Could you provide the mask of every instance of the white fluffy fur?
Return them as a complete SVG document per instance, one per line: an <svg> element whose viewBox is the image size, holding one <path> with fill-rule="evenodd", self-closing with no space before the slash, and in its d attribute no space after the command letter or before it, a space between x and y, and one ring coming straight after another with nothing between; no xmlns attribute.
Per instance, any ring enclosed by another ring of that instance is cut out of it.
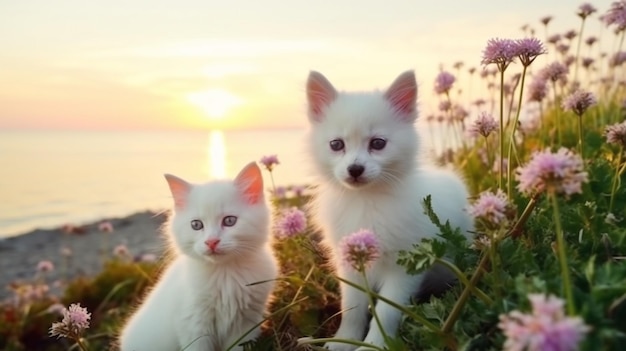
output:
<svg viewBox="0 0 626 351"><path fill-rule="evenodd" d="M169 225L171 247L176 251L173 262L168 266L158 282L123 329L120 340L121 351L170 351L184 349L190 351L218 351L225 350L256 324L263 320L266 304L274 285L272 281L254 285L248 284L277 278L277 266L268 243L270 211L264 199L261 174L257 164L249 164L234 181L216 181L201 185L191 185L176 177L166 175L176 203L176 209ZM238 216L237 222L231 227L221 225L224 216ZM204 241L210 239L220 239L213 254ZM204 222L204 228L198 231L191 228L190 222L195 219ZM261 330L257 327L240 342L244 342L256 338ZM243 350L238 346L232 350Z"/></svg>
<svg viewBox="0 0 626 351"><path fill-rule="evenodd" d="M307 84L308 107L311 128L308 140L316 171L322 179L312 205L314 217L322 229L336 262L341 259L336 250L342 238L362 228L373 230L379 238L383 254L367 272L369 282L381 295L405 305L421 286L424 275L407 275L404 268L396 265L397 251L409 249L423 238L432 237L439 231L423 213L422 199L431 194L433 207L442 221L449 220L453 226L458 226L467 235L474 225L465 210L469 193L461 178L453 172L424 165L418 158L419 139L414 124L417 114L415 109L417 89L413 72L404 72L385 93L380 91L357 93L339 92L319 73L312 71ZM384 346L383 335L374 321L369 324L369 332L365 335L368 322L368 302L365 294L346 285L341 285L342 320L335 337L360 340L379 346ZM380 301L375 308L385 330L391 336L396 335L401 316L400 311ZM363 285L361 275L336 263L337 275ZM356 181L349 173L348 167L355 164L363 165L365 171ZM370 149L369 144L372 138L381 138L387 141L383 150ZM332 350L354 350L354 345L330 343L325 346ZM340 151L330 150L329 141L342 139L346 147ZM433 283L451 278L449 273L438 269Z"/></svg>

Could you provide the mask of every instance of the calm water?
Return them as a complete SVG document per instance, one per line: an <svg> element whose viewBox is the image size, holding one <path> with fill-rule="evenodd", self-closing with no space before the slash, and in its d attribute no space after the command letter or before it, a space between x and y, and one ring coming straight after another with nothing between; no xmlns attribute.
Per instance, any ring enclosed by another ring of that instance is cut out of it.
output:
<svg viewBox="0 0 626 351"><path fill-rule="evenodd" d="M0 131L0 237L18 235L36 228L53 228L67 223L78 224L110 217L124 216L147 209L158 210L171 207L171 197L162 173L171 173L193 182L202 182L212 178L233 177L247 162L259 160L264 155L277 154L281 163L274 171L274 179L277 185L305 184L310 182L309 169L305 162L303 139L305 129L260 131L167 132L37 131ZM269 174L264 171L266 186L270 186Z"/></svg>

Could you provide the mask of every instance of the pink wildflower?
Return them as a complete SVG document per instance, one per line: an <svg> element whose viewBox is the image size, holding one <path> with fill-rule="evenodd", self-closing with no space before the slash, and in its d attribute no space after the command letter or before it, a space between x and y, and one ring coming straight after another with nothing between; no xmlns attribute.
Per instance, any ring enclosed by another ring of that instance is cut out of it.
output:
<svg viewBox="0 0 626 351"><path fill-rule="evenodd" d="M616 67L622 65L625 61L626 63L626 51L622 51L615 53L609 60L609 66L612 67Z"/></svg>
<svg viewBox="0 0 626 351"><path fill-rule="evenodd" d="M50 272L54 270L54 265L51 261L47 260L41 260L37 265L37 271L44 273Z"/></svg>
<svg viewBox="0 0 626 351"><path fill-rule="evenodd" d="M278 161L277 155L270 155L268 156L263 156L260 161L261 164L264 165L267 170L271 172L272 171L274 166L279 164L279 159Z"/></svg>
<svg viewBox="0 0 626 351"><path fill-rule="evenodd" d="M456 79L453 75L445 71L441 71L438 75L435 80L435 85L434 89L437 94L444 94L449 92L452 87L452 86Z"/></svg>
<svg viewBox="0 0 626 351"><path fill-rule="evenodd" d="M529 84L528 91L528 101L533 101L540 102L544 100L547 94L547 81L543 77L539 76L533 79L533 81Z"/></svg>
<svg viewBox="0 0 626 351"><path fill-rule="evenodd" d="M619 145L626 148L626 121L622 121L624 122L614 124L606 127L605 130L605 135L608 143Z"/></svg>
<svg viewBox="0 0 626 351"><path fill-rule="evenodd" d="M570 40L574 39L577 35L577 32L574 30L568 30L564 35L565 38L569 40Z"/></svg>
<svg viewBox="0 0 626 351"><path fill-rule="evenodd" d="M514 43L516 47L516 53L519 58L522 65L527 66L531 64L535 59L538 56L546 53L545 49L541 41L533 37L516 40Z"/></svg>
<svg viewBox="0 0 626 351"><path fill-rule="evenodd" d="M478 198L468 209L468 213L475 218L483 220L487 225L499 225L505 222L512 214L512 207L505 193L500 188L494 193L489 191L485 191L480 194Z"/></svg>
<svg viewBox="0 0 626 351"><path fill-rule="evenodd" d="M449 111L450 110L452 106L450 102L451 101L446 100L439 102L439 107L438 107L440 111L445 112Z"/></svg>
<svg viewBox="0 0 626 351"><path fill-rule="evenodd" d="M306 187L301 185L295 185L291 187L291 189L294 193L295 196L299 197L303 195L305 190L306 190Z"/></svg>
<svg viewBox="0 0 626 351"><path fill-rule="evenodd" d="M561 35L559 34L554 34L549 37L548 37L547 41L551 44L552 44L556 45L561 39Z"/></svg>
<svg viewBox="0 0 626 351"><path fill-rule="evenodd" d="M588 178L587 172L583 171L583 163L581 157L567 149L562 147L556 153L552 153L548 148L543 151L535 151L526 165L517 169L516 178L519 181L518 188L523 193L530 194L546 190L569 195L582 192L582 183L587 182Z"/></svg>
<svg viewBox="0 0 626 351"><path fill-rule="evenodd" d="M72 256L72 249L66 246L65 246L60 249L60 254L64 257L68 257Z"/></svg>
<svg viewBox="0 0 626 351"><path fill-rule="evenodd" d="M607 26L615 25L616 29L615 30L616 32L620 32L626 29L626 0L620 0L612 3L610 9L601 17Z"/></svg>
<svg viewBox="0 0 626 351"><path fill-rule="evenodd" d="M549 80L553 82L560 81L565 81L567 76L568 70L566 66L559 62L554 62L543 68L539 73L539 76L545 78L543 79Z"/></svg>
<svg viewBox="0 0 626 351"><path fill-rule="evenodd" d="M579 90L577 90L563 100L562 105L563 109L573 111L576 115L581 116L590 106L595 105L597 101L594 95L590 92Z"/></svg>
<svg viewBox="0 0 626 351"><path fill-rule="evenodd" d="M486 47L483 52L483 58L482 63L486 65L493 63L497 65L499 71L503 72L514 59L517 55L517 51L516 46L513 40L496 38L489 40Z"/></svg>
<svg viewBox="0 0 626 351"><path fill-rule="evenodd" d="M522 350L531 351L572 351L577 350L579 344L590 329L580 317L567 317L563 311L563 300L553 296L545 296L541 294L531 294L528 296L532 307L532 312L528 314L515 310L507 314L500 315L500 321L499 326L506 338L502 349L506 351Z"/></svg>
<svg viewBox="0 0 626 351"><path fill-rule="evenodd" d="M285 238L292 237L302 232L306 229L307 225L307 220L304 212L296 207L291 207L293 208L283 211L282 216L278 220L276 224L277 233L279 238Z"/></svg>
<svg viewBox="0 0 626 351"><path fill-rule="evenodd" d="M57 336L57 338L63 337L67 337L75 339L79 337L82 332L89 327L89 322L91 315L86 308L81 307L80 304L73 304L68 307L70 308L63 311L63 321L53 323L49 332L51 337L53 336Z"/></svg>
<svg viewBox="0 0 626 351"><path fill-rule="evenodd" d="M380 248L378 239L373 232L365 229L362 229L341 239L339 243L339 249L343 259L342 261L345 266L350 267L358 271L362 271L373 263L380 255Z"/></svg>
<svg viewBox="0 0 626 351"><path fill-rule="evenodd" d="M492 115L486 112L481 112L478 118L470 128L469 133L473 136L481 135L487 138L491 133L499 128L498 122L494 119Z"/></svg>
<svg viewBox="0 0 626 351"><path fill-rule="evenodd" d="M542 22L546 27L552 19L554 17L550 16L546 16L540 19L541 24Z"/></svg>
<svg viewBox="0 0 626 351"><path fill-rule="evenodd" d="M116 246L113 250L113 254L118 257L122 258L128 256L129 256L129 251L126 245L121 244L121 245Z"/></svg>
<svg viewBox="0 0 626 351"><path fill-rule="evenodd" d="M579 9L577 15L580 17L584 20L584 19L598 10L595 7L588 3L584 3L579 6Z"/></svg>
<svg viewBox="0 0 626 351"><path fill-rule="evenodd" d="M586 45L591 46L596 42L597 42L598 39L596 37L592 36L590 37L588 37L585 41Z"/></svg>
<svg viewBox="0 0 626 351"><path fill-rule="evenodd" d="M105 233L112 233L114 230L112 223L109 221L102 221L98 226L98 230Z"/></svg>
<svg viewBox="0 0 626 351"><path fill-rule="evenodd" d="M582 61L582 66L586 69L587 69L594 63L594 59L592 58L583 58Z"/></svg>
<svg viewBox="0 0 626 351"><path fill-rule="evenodd" d="M287 191L286 187L282 186L277 186L274 192L274 196L278 199L282 199L286 198L287 192Z"/></svg>

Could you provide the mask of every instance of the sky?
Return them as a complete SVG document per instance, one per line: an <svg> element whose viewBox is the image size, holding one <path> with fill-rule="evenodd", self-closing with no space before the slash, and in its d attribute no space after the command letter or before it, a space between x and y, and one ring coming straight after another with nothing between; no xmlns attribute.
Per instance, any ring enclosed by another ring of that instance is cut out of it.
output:
<svg viewBox="0 0 626 351"><path fill-rule="evenodd" d="M548 15L555 17L547 29L556 33L579 28L581 19L574 14L581 2L566 0L498 1L494 0L380 1L295 0L229 1L183 0L172 1L144 0L122 1L44 0L16 1L0 0L0 129L240 129L304 127L307 123L304 86L309 70L321 71L339 90L385 89L402 71L414 70L418 80L422 116L436 105L437 98L432 91L433 82L440 68L451 70L454 62L465 62L458 79L468 81L467 67L480 67L482 51L489 38L522 38L525 34L520 28L526 24L535 29L539 38L544 39L544 28L539 19ZM585 34L598 35L601 27L596 12L586 25ZM612 1L598 0L589 2L603 14Z"/></svg>

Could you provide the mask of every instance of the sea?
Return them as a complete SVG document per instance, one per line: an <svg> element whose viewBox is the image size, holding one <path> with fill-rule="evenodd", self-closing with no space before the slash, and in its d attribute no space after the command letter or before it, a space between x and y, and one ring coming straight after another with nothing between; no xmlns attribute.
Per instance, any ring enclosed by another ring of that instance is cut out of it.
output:
<svg viewBox="0 0 626 351"><path fill-rule="evenodd" d="M273 180L277 186L305 185L311 182L311 169L306 161L305 129L276 129L278 130L195 131L0 131L0 238L20 235L36 229L51 229L67 224L79 225L108 218L121 217L145 210L159 211L172 207L172 199L163 174L170 173L189 181L197 183L215 179L234 177L248 163L267 155L277 155L280 163L271 174L264 170L265 185L269 189Z"/></svg>

